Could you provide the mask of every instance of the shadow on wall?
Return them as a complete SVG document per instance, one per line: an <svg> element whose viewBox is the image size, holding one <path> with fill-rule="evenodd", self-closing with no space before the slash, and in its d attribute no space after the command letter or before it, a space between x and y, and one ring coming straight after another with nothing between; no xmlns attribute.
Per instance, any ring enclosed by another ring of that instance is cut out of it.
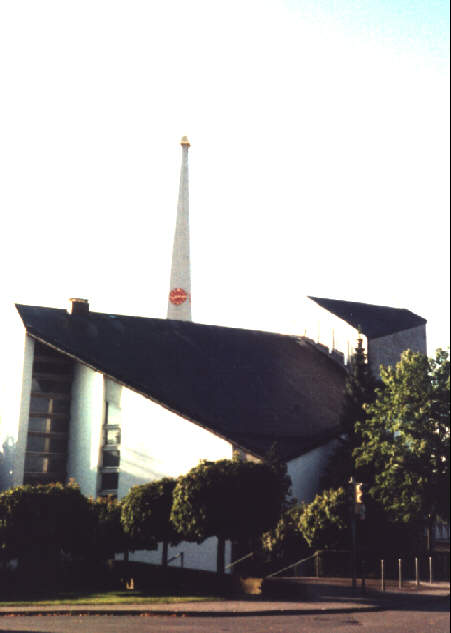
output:
<svg viewBox="0 0 451 633"><path fill-rule="evenodd" d="M16 443L12 437L7 437L2 446L2 450L0 453L0 490L5 490L11 488L13 484L13 468Z"/></svg>
<svg viewBox="0 0 451 633"><path fill-rule="evenodd" d="M119 483L122 494L126 494L131 487L135 485L139 485L149 483L160 479L167 476L173 476L161 470L161 465L153 458L147 454L128 449L124 455L121 455Z"/></svg>

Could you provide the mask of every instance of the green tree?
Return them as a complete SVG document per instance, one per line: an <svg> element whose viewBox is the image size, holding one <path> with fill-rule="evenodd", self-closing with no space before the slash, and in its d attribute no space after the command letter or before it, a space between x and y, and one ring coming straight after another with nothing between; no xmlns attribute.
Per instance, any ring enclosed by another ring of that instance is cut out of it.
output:
<svg viewBox="0 0 451 633"><path fill-rule="evenodd" d="M357 467L370 467L375 473L368 493L381 504L390 519L397 522L412 523L418 522L427 528L429 535L433 524L437 517L449 518L449 426L450 370L448 353L437 349L436 359L428 359L425 355L406 350L395 367L381 368L382 386L376 390L376 400L366 407L367 419L357 425L363 441L353 452ZM428 549L433 545L428 537Z"/></svg>
<svg viewBox="0 0 451 633"><path fill-rule="evenodd" d="M299 530L299 524L300 518L304 510L305 504L293 504L284 511L276 526L271 530L264 532L261 537L261 546L264 552L269 553L272 562L276 561L281 565L286 563L290 563L306 555L308 548L305 540Z"/></svg>
<svg viewBox="0 0 451 633"><path fill-rule="evenodd" d="M365 472L357 472L352 452L360 445L362 438L361 431L356 422L360 422L364 427L368 414L365 409L365 405L374 402L376 381L367 362L366 354L362 344L363 339L359 338L351 363L346 383L339 423L340 423L341 433L338 439L338 445L329 460L321 479L321 485L324 489L345 485L351 476L366 480L369 475Z"/></svg>
<svg viewBox="0 0 451 633"><path fill-rule="evenodd" d="M104 560L113 557L115 553L124 552L131 548L130 538L125 532L121 523L121 502L110 496L105 497L100 497L95 500L90 500L91 510L94 516L94 528L91 541L91 550L90 557L99 560Z"/></svg>
<svg viewBox="0 0 451 633"><path fill-rule="evenodd" d="M44 485L26 485L7 490L0 494L0 545L5 559L18 558L20 568L32 568L41 572L55 570L59 563L61 552L65 552L73 558L83 558L94 527L94 519L90 508L88 499L81 494L78 486L73 483L66 485L56 483Z"/></svg>
<svg viewBox="0 0 451 633"><path fill-rule="evenodd" d="M155 549L159 541L163 543L162 558L162 565L166 566L168 559L168 545L180 542L180 536L176 531L170 519L171 510L173 501L173 493L176 483L176 479L167 477L151 483L133 486L122 501L121 523L125 531L129 536L134 549Z"/></svg>
<svg viewBox="0 0 451 633"><path fill-rule="evenodd" d="M280 489L284 499L283 504L283 510L288 509L292 507L294 502L291 492L292 481L288 473L287 463L281 458L278 443L275 441L265 455L263 462L269 466L279 480Z"/></svg>
<svg viewBox="0 0 451 633"><path fill-rule="evenodd" d="M337 489L326 490L316 496L314 500L309 504L305 505L299 516L298 529L311 549L326 549L335 547L343 542L347 537L346 529L348 525L348 518L349 512L347 504L345 489L341 487Z"/></svg>
<svg viewBox="0 0 451 633"><path fill-rule="evenodd" d="M266 463L241 462L232 460L221 460L217 462L203 461L184 476L180 477L174 491L174 500L171 518L177 530L183 535L184 539L200 543L210 536L216 536L218 540L218 573L224 573L224 555L225 543L227 539L235 540L250 539L275 526L280 516L286 492L279 473Z"/></svg>

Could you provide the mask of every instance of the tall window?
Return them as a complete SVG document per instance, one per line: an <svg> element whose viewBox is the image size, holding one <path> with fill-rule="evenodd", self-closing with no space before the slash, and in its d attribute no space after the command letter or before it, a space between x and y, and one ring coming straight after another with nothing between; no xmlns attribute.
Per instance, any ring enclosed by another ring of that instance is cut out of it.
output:
<svg viewBox="0 0 451 633"><path fill-rule="evenodd" d="M105 377L104 381L105 399L105 409L103 429L103 440L100 460L99 485L99 495L105 495L109 494L117 495L120 461L121 433L121 400L122 386L110 379Z"/></svg>
<svg viewBox="0 0 451 633"><path fill-rule="evenodd" d="M29 422L25 458L24 483L33 483L66 482L67 452L70 409L70 394L73 370L73 361L69 358L47 346L35 340L34 349L34 359L32 373L32 388L29 415Z"/></svg>

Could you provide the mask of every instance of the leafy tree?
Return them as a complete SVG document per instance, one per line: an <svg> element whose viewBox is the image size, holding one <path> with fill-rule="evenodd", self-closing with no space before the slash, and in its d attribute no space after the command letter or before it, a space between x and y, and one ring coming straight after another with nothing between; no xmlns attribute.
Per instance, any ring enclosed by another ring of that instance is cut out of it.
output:
<svg viewBox="0 0 451 633"><path fill-rule="evenodd" d="M341 435L338 439L338 445L329 460L321 480L322 487L325 489L346 484L351 476L367 479L368 475L365 471L357 473L353 457L353 452L360 444L362 439L360 427L356 423L365 424L368 414L365 409L365 405L372 402L375 396L376 381L367 362L365 351L362 345L362 339L359 337L355 353L352 358L348 376L345 385L344 397L340 419Z"/></svg>
<svg viewBox="0 0 451 633"><path fill-rule="evenodd" d="M302 557L308 550L305 540L299 530L299 524L300 518L305 508L305 504L300 504L293 504L284 511L275 528L263 533L261 537L261 546L264 552L268 553L273 561L286 562L291 562Z"/></svg>
<svg viewBox="0 0 451 633"><path fill-rule="evenodd" d="M346 537L346 533L345 529L348 524L348 510L345 489L341 486L340 488L327 490L317 495L313 501L309 504L304 506L299 518L298 525L299 530L309 546L314 549L326 549L335 547Z"/></svg>
<svg viewBox="0 0 451 633"><path fill-rule="evenodd" d="M242 462L230 460L223 460L216 462L202 462L179 479L174 491L174 500L171 518L177 530L188 540L200 543L210 536L218 536L218 573L224 573L224 549L226 539L237 540L252 538L273 527L279 519L285 496L285 489L277 472L269 465L265 463Z"/></svg>
<svg viewBox="0 0 451 633"><path fill-rule="evenodd" d="M168 543L175 544L181 541L170 520L171 509L173 500L173 492L177 481L172 478L163 478L157 481L132 487L127 495L122 499L122 506L121 519L123 528L130 538L134 549L155 549L159 541L163 543L162 565L166 566L168 558Z"/></svg>
<svg viewBox="0 0 451 633"><path fill-rule="evenodd" d="M402 354L400 362L394 367L381 368L382 386L376 390L376 400L366 407L367 419L357 425L358 431L362 436L362 444L353 451L357 466L371 467L375 474L368 493L381 504L391 520L406 523L419 522L427 527L429 533L437 516L449 518L449 424L450 370L448 353L437 349L436 359L428 359L425 355L408 350ZM427 545L431 549L430 537Z"/></svg>
<svg viewBox="0 0 451 633"><path fill-rule="evenodd" d="M274 442L264 457L264 463L270 467L279 481L280 488L284 499L283 502L283 509L289 509L293 504L293 499L291 493L291 488L292 482L288 472L287 464L280 456L279 448L277 442Z"/></svg>
<svg viewBox="0 0 451 633"><path fill-rule="evenodd" d="M91 510L94 516L94 529L92 534L91 551L90 556L100 560L104 560L113 557L115 553L124 552L131 548L130 538L124 531L121 522L121 502L110 496L106 497L100 497L95 500L90 500Z"/></svg>
<svg viewBox="0 0 451 633"><path fill-rule="evenodd" d="M44 564L44 568L56 563L62 551L74 557L81 557L89 540L94 524L88 501L80 492L79 487L73 483L66 485L55 483L44 485L26 485L7 490L0 494L0 545L6 559L18 558L20 564Z"/></svg>

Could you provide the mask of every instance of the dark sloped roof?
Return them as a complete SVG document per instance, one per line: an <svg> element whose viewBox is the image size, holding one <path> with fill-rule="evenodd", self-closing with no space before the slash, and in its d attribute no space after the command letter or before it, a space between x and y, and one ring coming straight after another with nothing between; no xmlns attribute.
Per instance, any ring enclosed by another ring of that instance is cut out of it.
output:
<svg viewBox="0 0 451 633"><path fill-rule="evenodd" d="M304 339L264 332L197 324L190 322L105 314L92 312L85 315L69 315L65 310L17 305L20 315L29 334L128 386L177 413L258 455L263 455L276 440L285 459L299 455L336 433L346 371Z"/></svg>
<svg viewBox="0 0 451 633"><path fill-rule="evenodd" d="M401 309L385 306L381 306L357 302L314 297L308 297L319 305L342 319L360 331L366 336L370 338L377 338L389 335L397 332L415 327L426 323L427 320L406 309Z"/></svg>

